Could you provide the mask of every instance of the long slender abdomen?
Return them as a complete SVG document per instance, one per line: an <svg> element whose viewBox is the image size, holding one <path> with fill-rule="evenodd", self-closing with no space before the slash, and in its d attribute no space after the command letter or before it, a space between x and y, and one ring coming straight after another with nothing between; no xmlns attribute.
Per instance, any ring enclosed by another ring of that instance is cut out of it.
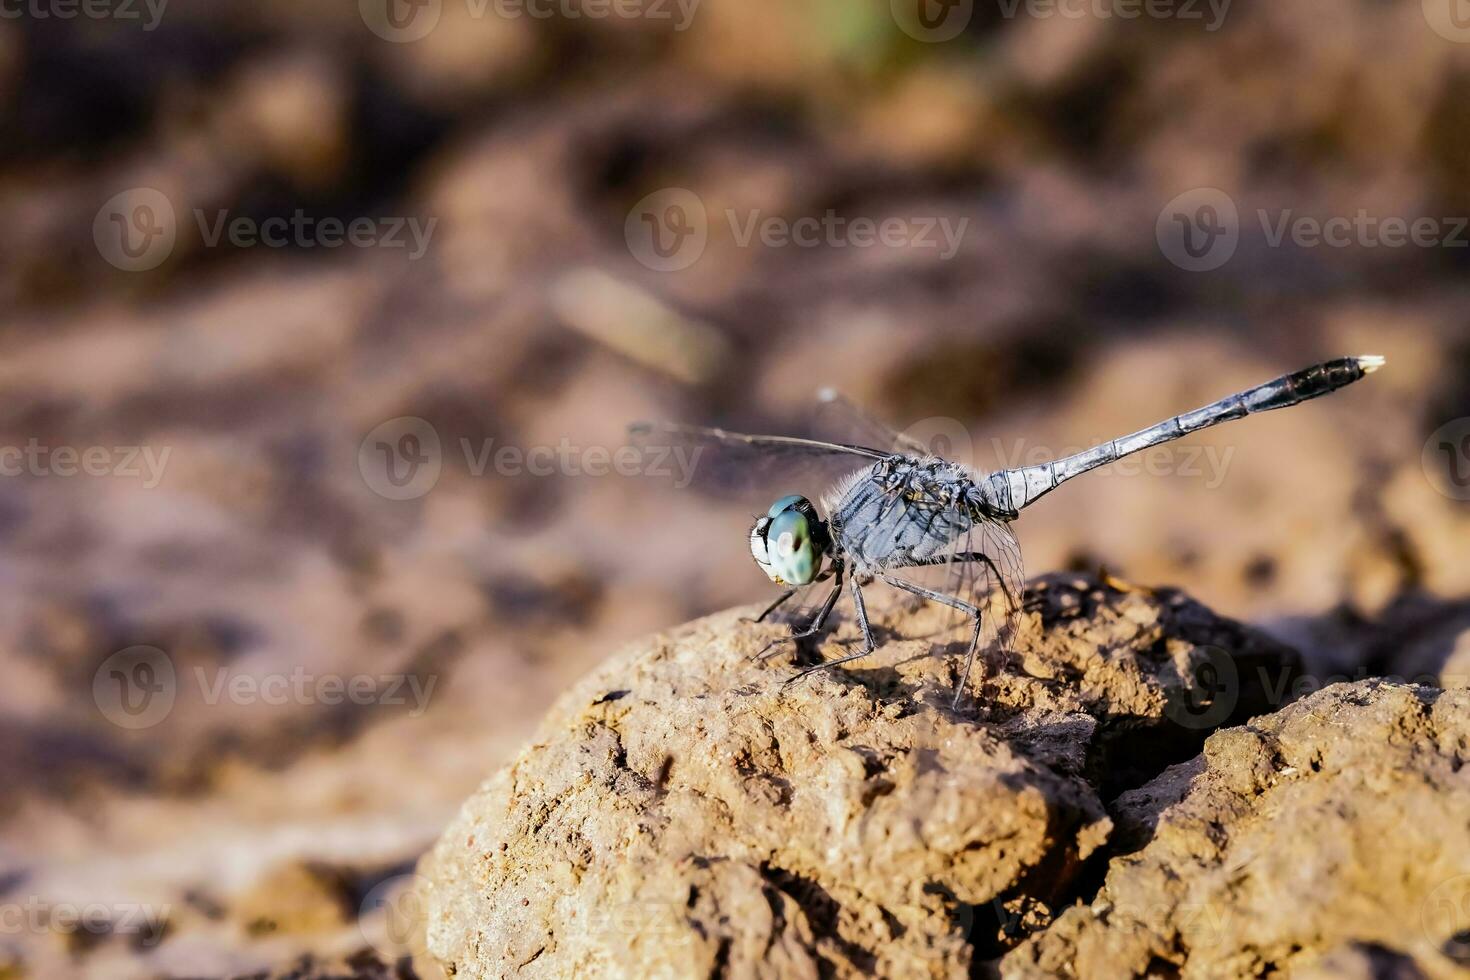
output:
<svg viewBox="0 0 1470 980"><path fill-rule="evenodd" d="M1333 392L1382 367L1384 359L1374 355L1331 360L1281 377L1061 460L994 473L979 482L987 503L1001 513L1013 515L1065 481L1129 455L1177 439L1201 429L1244 416L1287 407Z"/></svg>

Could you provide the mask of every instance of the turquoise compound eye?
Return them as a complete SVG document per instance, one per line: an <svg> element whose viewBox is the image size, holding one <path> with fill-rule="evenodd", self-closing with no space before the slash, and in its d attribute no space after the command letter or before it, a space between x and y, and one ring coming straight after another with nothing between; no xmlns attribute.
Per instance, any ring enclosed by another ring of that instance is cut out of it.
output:
<svg viewBox="0 0 1470 980"><path fill-rule="evenodd" d="M780 498L768 508L767 516L774 519L784 511L796 508L805 498L797 494L792 494Z"/></svg>
<svg viewBox="0 0 1470 980"><path fill-rule="evenodd" d="M769 509L766 516L759 518L751 529L749 539L752 556L764 572L779 585L804 586L820 577L825 553L828 547L828 532L811 503L803 496L794 494L780 498Z"/></svg>
<svg viewBox="0 0 1470 980"><path fill-rule="evenodd" d="M766 536L769 571L777 581L797 586L811 583L820 571L820 558L813 546L810 526L806 517L794 509L784 509L773 516Z"/></svg>

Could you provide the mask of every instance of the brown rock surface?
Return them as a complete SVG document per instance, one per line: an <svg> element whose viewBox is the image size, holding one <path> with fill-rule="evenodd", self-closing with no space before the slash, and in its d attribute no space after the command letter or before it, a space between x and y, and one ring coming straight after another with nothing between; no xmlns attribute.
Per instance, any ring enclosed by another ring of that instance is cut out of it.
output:
<svg viewBox="0 0 1470 980"><path fill-rule="evenodd" d="M1446 977L1470 974L1470 782L1461 768L1470 749L1470 692L1366 681L1329 687L1270 715L1211 736L1199 761L1176 768L1119 802L1152 838L1140 851L1112 861L1104 887L1090 903L1074 905L1002 962L1006 977L1129 977L1146 973L1206 978L1249 976Z"/></svg>
<svg viewBox="0 0 1470 980"><path fill-rule="evenodd" d="M964 976L973 960L991 958L1013 939L999 935L1001 916L1019 933L1040 926L1111 830L1098 786L1131 772L1152 775L1201 734L1201 680L1226 646L1237 662L1291 669L1292 652L1215 616L1181 596L1062 575L1034 583L1012 664L988 671L982 710L947 707L958 656L937 656L926 612L894 612L875 657L783 688L787 665L751 659L781 627L744 625L741 609L710 617L627 649L574 687L552 710L533 744L470 799L423 865L430 951L459 976L707 976L722 970L732 976ZM1218 720L1260 700L1260 691L1225 686ZM853 634L846 621L827 642L829 659Z"/></svg>

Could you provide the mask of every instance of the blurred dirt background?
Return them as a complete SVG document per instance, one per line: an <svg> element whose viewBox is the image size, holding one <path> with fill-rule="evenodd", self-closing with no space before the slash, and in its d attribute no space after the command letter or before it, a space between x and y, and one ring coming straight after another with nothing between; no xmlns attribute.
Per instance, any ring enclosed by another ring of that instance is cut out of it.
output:
<svg viewBox="0 0 1470 980"><path fill-rule="evenodd" d="M457 0L431 0L432 29L411 41L363 4L174 1L157 18L37 16L53 4L0 20L0 447L105 448L110 474L62 476L62 462L0 479L0 786L1 976L216 976L316 968L338 956L385 977L411 944L388 915L419 856L483 776L516 749L557 694L622 642L771 591L744 548L749 516L789 485L752 498L659 477L484 469L460 447L623 447L627 421L667 417L752 430L802 431L817 387L832 384L898 425L965 435L978 467L1076 450L1296 367L1343 354L1383 353L1389 368L1332 398L1213 430L1139 471L1095 474L1047 498L1016 525L1030 572L1107 569L1146 584L1171 584L1300 648L1310 676L1470 676L1470 477L1469 237L1453 219L1470 212L1470 47L1434 3L1232 3L1222 18L1070 16L979 2L952 40L917 39L901 0L726 0L652 5L643 16L517 16ZM743 245L726 216L969 219L958 249ZM426 248L209 245L195 214L262 220L308 217L433 223ZM1437 246L1271 244L1260 215L1433 218L1449 241ZM426 421L442 445L437 483L411 499L390 500L359 449L379 426L406 415ZM1190 272L1170 260L1171 201L1198 188L1219 188L1239 210L1238 247L1219 268ZM650 268L636 240L640 203L670 187L691 191L708 211L704 254L675 272ZM108 202L136 187L160 192L174 211L176 240L153 268L128 272L106 240ZM161 650L174 675L167 716L130 730L106 704L109 657L140 644ZM209 684L290 675L413 679L427 701L215 696ZM168 455L159 480L120 471L127 446ZM96 928L68 928L57 912L97 904Z"/></svg>

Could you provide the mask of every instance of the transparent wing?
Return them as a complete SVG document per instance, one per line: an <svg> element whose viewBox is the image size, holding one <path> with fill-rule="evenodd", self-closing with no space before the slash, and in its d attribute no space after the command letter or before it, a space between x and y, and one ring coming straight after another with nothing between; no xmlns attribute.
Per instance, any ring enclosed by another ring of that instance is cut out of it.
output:
<svg viewBox="0 0 1470 980"><path fill-rule="evenodd" d="M793 436L757 435L732 432L718 428L659 422L637 422L629 426L630 436L647 439L664 436L728 448L746 448L763 452L786 452L816 454L849 454L877 460L885 458L888 453L857 445L843 444Z"/></svg>
<svg viewBox="0 0 1470 980"><path fill-rule="evenodd" d="M849 435L888 451L923 457L929 453L929 448L921 442L901 432L867 412L838 390L829 387L818 390L816 421L821 429L843 437Z"/></svg>
<svg viewBox="0 0 1470 980"><path fill-rule="evenodd" d="M818 392L818 399L816 431L826 437L835 437L836 441L856 440L892 452L919 458L934 456L968 467L975 467L979 461L974 440L968 427L958 419L938 416L917 420L901 431L865 411L846 396L830 388Z"/></svg>
<svg viewBox="0 0 1470 980"><path fill-rule="evenodd" d="M691 483L708 492L751 499L751 506L764 510L772 500L787 493L800 493L814 500L840 479L887 457L890 453L863 446L790 436L753 435L716 428L657 422L640 422L629 426L630 439L650 462L660 453L679 453L688 466L678 471L692 473ZM751 496L761 490L765 496Z"/></svg>

